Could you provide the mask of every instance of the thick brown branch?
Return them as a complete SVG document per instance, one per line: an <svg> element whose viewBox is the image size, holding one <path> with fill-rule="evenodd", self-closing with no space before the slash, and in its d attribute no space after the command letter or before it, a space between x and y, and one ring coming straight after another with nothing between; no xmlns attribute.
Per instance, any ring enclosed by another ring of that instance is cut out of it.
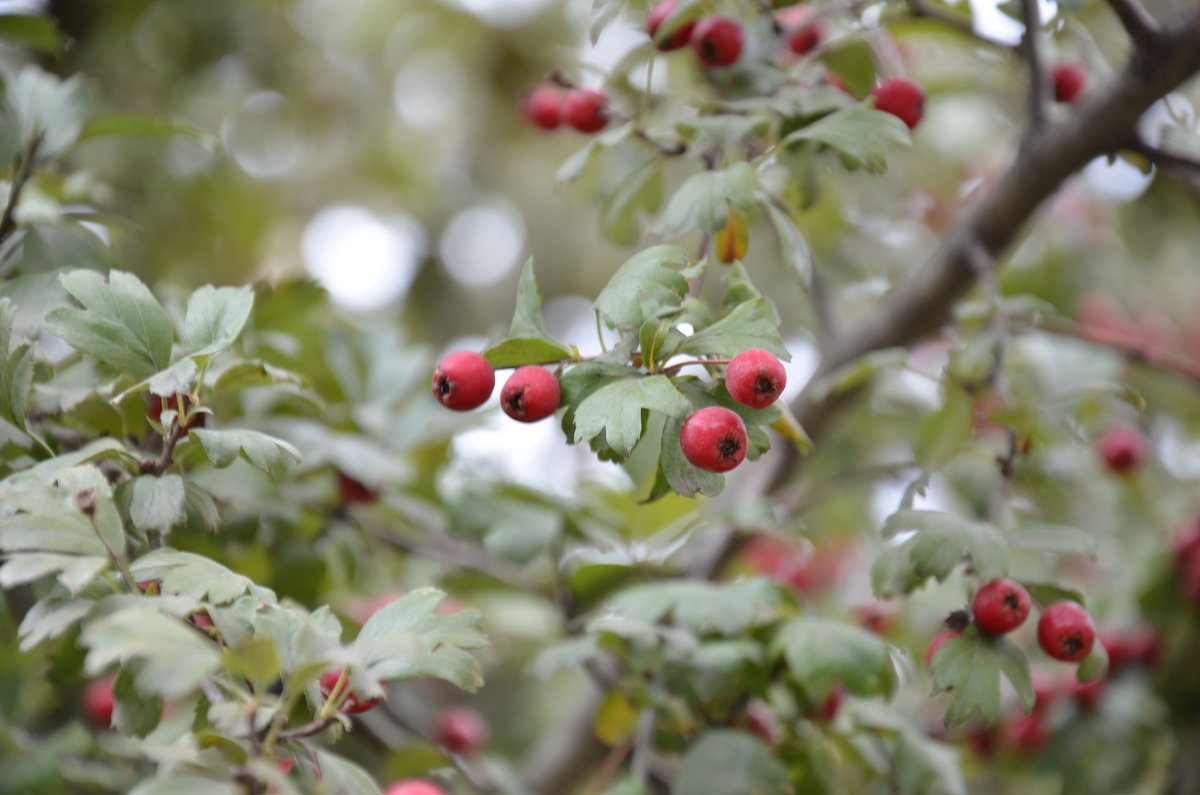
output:
<svg viewBox="0 0 1200 795"><path fill-rule="evenodd" d="M1118 18L1128 34L1138 48L1149 49L1155 45L1161 34L1161 29L1157 21L1138 0L1107 0L1108 4Z"/></svg>

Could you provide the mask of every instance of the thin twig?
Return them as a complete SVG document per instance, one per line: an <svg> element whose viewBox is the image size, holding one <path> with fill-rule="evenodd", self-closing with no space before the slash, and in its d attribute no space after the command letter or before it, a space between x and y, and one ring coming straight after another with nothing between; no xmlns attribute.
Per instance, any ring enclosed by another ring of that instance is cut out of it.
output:
<svg viewBox="0 0 1200 795"><path fill-rule="evenodd" d="M930 19L966 34L984 43L1005 49L1011 50L1012 46L1004 42L989 37L975 30L973 23L970 17L939 6L928 4L922 0L907 0L907 4L912 17Z"/></svg>
<svg viewBox="0 0 1200 795"><path fill-rule="evenodd" d="M381 540L417 555L483 573L498 581L517 589L529 592L539 591L518 567L492 556L477 545L445 537L429 537L418 539L382 527L378 527L360 520L358 524L365 532Z"/></svg>
<svg viewBox="0 0 1200 795"><path fill-rule="evenodd" d="M30 144L28 148L22 155L18 155L19 162L14 163L14 175L6 202L0 218L0 242L6 240L16 229L15 211L21 192L31 176L38 150L42 142L42 135L38 134Z"/></svg>
<svg viewBox="0 0 1200 795"><path fill-rule="evenodd" d="M1035 135L1043 126L1045 121L1045 112L1048 100L1048 84L1043 69L1040 45L1041 23L1038 0L1021 0L1021 9L1025 30L1018 45L1018 49L1025 61L1029 75L1028 105L1029 121L1027 136Z"/></svg>
<svg viewBox="0 0 1200 795"><path fill-rule="evenodd" d="M1136 141L1124 148L1143 155L1153 163L1161 167L1174 167L1200 173L1200 161L1182 154L1168 151L1143 141Z"/></svg>
<svg viewBox="0 0 1200 795"><path fill-rule="evenodd" d="M281 741L292 740L314 736L322 733L341 720L338 714L334 714L321 719L312 721L294 729L279 731L276 738Z"/></svg>
<svg viewBox="0 0 1200 795"><path fill-rule="evenodd" d="M1148 49L1153 46L1160 37L1162 32L1159 23L1138 0L1107 0L1108 4L1120 21L1127 33L1139 49Z"/></svg>

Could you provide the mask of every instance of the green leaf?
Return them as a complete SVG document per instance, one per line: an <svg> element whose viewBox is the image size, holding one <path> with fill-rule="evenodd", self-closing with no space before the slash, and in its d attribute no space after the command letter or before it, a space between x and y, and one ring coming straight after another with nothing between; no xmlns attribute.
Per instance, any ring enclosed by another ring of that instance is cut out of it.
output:
<svg viewBox="0 0 1200 795"><path fill-rule="evenodd" d="M21 652L28 652L44 641L58 637L77 624L96 606L96 602L90 599L66 599L58 597L48 597L36 602L25 615L18 629L18 636L21 640L20 647ZM6 583L0 582L6 588L11 587Z"/></svg>
<svg viewBox="0 0 1200 795"><path fill-rule="evenodd" d="M1103 677L1108 670L1109 662L1107 651L1103 643L1097 641L1089 654L1079 665L1076 672L1077 682L1086 683Z"/></svg>
<svg viewBox="0 0 1200 795"><path fill-rule="evenodd" d="M413 591L374 613L363 626L353 646L366 657L368 670L380 682L434 676L445 680L473 693L483 682L479 663L466 651L484 646L487 641L480 628L481 614L476 610L466 610L450 615L436 615L435 608L445 595L441 592L427 587Z"/></svg>
<svg viewBox="0 0 1200 795"><path fill-rule="evenodd" d="M246 324L254 303L253 291L249 286L235 287L217 287L206 285L193 292L188 301L185 320L185 332L193 356L209 356L229 349Z"/></svg>
<svg viewBox="0 0 1200 795"><path fill-rule="evenodd" d="M781 657L787 662L790 677L800 684L809 698L818 702L828 697L836 685L841 684L850 692L861 696L890 695L898 683L888 644L878 636L860 627L826 619L804 617L785 622L770 643L774 657Z"/></svg>
<svg viewBox="0 0 1200 795"><path fill-rule="evenodd" d="M572 351L558 344L541 339L518 338L516 339L507 339L484 351L483 354L493 368L498 369L524 366L530 364L550 364L573 358Z"/></svg>
<svg viewBox="0 0 1200 795"><path fill-rule="evenodd" d="M667 204L657 226L658 233L665 237L674 237L682 234L697 226L704 232L714 232L723 228L727 224L729 204L746 213L756 206L754 173L749 164L741 160L726 169L717 171L705 171L692 175L680 186Z"/></svg>
<svg viewBox="0 0 1200 795"><path fill-rule="evenodd" d="M238 795L245 790L230 783L227 776L220 779L193 774L178 772L172 772L164 770L161 776L143 781L129 791L128 795Z"/></svg>
<svg viewBox="0 0 1200 795"><path fill-rule="evenodd" d="M66 42L53 18L26 14L0 14L0 38L26 46L48 54L58 53Z"/></svg>
<svg viewBox="0 0 1200 795"><path fill-rule="evenodd" d="M606 384L581 402L575 411L575 442L591 440L603 433L608 445L619 453L628 455L642 435L642 410L652 410L671 417L684 418L691 412L691 405L674 386L668 377L660 375L622 379Z"/></svg>
<svg viewBox="0 0 1200 795"><path fill-rule="evenodd" d="M137 378L147 378L168 367L173 340L173 328L169 317L144 284L133 275L113 270L107 278L93 271L73 271L60 277L64 287L85 308L81 309L59 308L46 315L46 328L62 338L78 351Z"/></svg>
<svg viewBox="0 0 1200 795"><path fill-rule="evenodd" d="M1026 581L1021 581L1022 586L1028 591L1033 601L1043 608L1060 601L1073 601L1086 606L1085 598L1082 593L1076 589L1066 588L1056 584L1038 583Z"/></svg>
<svg viewBox="0 0 1200 795"><path fill-rule="evenodd" d="M1034 708L1035 696L1029 663L1024 653L1015 645L1005 638L1001 637L992 640L992 646L997 656L1000 670L1009 680L1021 701L1026 713L1030 712Z"/></svg>
<svg viewBox="0 0 1200 795"><path fill-rule="evenodd" d="M199 441L210 461L219 467L227 467L240 456L256 467L274 475L282 474L303 459L300 453L291 443L257 431L243 429L223 430L192 429L189 435Z"/></svg>
<svg viewBox="0 0 1200 795"><path fill-rule="evenodd" d="M684 755L671 788L672 795L784 795L790 792L787 770L764 743L748 733L724 729L707 731Z"/></svg>
<svg viewBox="0 0 1200 795"><path fill-rule="evenodd" d="M673 321L667 320L650 320L642 325L639 334L639 346L644 365L651 370L657 369L657 365L672 355L684 337L675 327Z"/></svg>
<svg viewBox="0 0 1200 795"><path fill-rule="evenodd" d="M823 52L821 60L829 70L840 76L854 95L860 97L867 95L876 80L875 56L870 46L860 40L843 41Z"/></svg>
<svg viewBox="0 0 1200 795"><path fill-rule="evenodd" d="M216 146L219 142L219 138L210 132L178 120L166 117L135 113L110 113L94 116L85 123L80 139L85 140L112 135L125 136L147 136L164 137L183 136L193 138L210 147Z"/></svg>
<svg viewBox="0 0 1200 795"><path fill-rule="evenodd" d="M169 474L158 477L147 475L141 476L132 480L129 510L129 516L135 527L143 531L157 531L165 535L173 527L186 521L184 481L179 475Z"/></svg>
<svg viewBox="0 0 1200 795"><path fill-rule="evenodd" d="M8 298L0 299L0 418L9 422L17 428L23 430L27 429L26 416L32 383L33 371L32 349L26 345L14 345L13 328L17 313L16 307Z"/></svg>
<svg viewBox="0 0 1200 795"><path fill-rule="evenodd" d="M135 688L135 665L130 665L122 668L117 677L113 689L114 706L112 724L121 733L143 738L157 727L163 715L164 702L161 696L156 694L143 695Z"/></svg>
<svg viewBox="0 0 1200 795"><path fill-rule="evenodd" d="M687 279L679 270L690 262L688 255L678 246L657 246L642 251L631 258L616 272L596 299L595 306L607 323L613 328L638 329L648 318L642 305L648 301L660 307L680 307L689 287Z"/></svg>
<svg viewBox="0 0 1200 795"><path fill-rule="evenodd" d="M782 599L778 588L765 578L756 578L730 584L686 580L663 581L634 586L621 591L612 598L609 612L653 624L673 620L675 624L703 633L738 634L751 627L765 624L773 620Z"/></svg>
<svg viewBox="0 0 1200 795"><path fill-rule="evenodd" d="M156 608L138 605L121 610L86 624L81 635L81 643L89 649L85 662L88 672L94 675L101 673L114 663L138 660L142 662L135 675L136 688L142 693L152 693L171 698L180 698L195 691L202 680L218 669L219 659L215 646L187 627L184 622L163 614Z"/></svg>
<svg viewBox="0 0 1200 795"><path fill-rule="evenodd" d="M758 298L737 305L732 311L709 326L694 333L679 346L678 351L699 356L717 356L729 358L749 348L761 348L787 362L791 358L778 332L779 318L774 306L765 298Z"/></svg>
<svg viewBox="0 0 1200 795"><path fill-rule="evenodd" d="M967 790L957 753L951 747L933 740L919 732L905 729L901 733L892 762L900 795L966 795Z"/></svg>
<svg viewBox="0 0 1200 795"><path fill-rule="evenodd" d="M936 511L902 510L887 518L883 530L883 538L891 538L905 530L916 531L901 542L887 547L877 560L872 572L872 582L877 596L888 597L911 591L923 584L929 576L943 582L967 556L981 578L990 579L1006 574L1009 562L1008 549L1001 534L992 524L971 521L953 514Z"/></svg>
<svg viewBox="0 0 1200 795"><path fill-rule="evenodd" d="M796 223L790 211L771 198L763 202L768 216L776 230L779 239L781 252L787 261L799 276L803 285L807 288L811 286L813 262L811 249L805 236Z"/></svg>
<svg viewBox="0 0 1200 795"><path fill-rule="evenodd" d="M1047 552L1095 557L1098 551L1098 542L1092 535L1076 527L1055 524L1037 523L1024 525L1005 531L1005 537L1010 547Z"/></svg>
<svg viewBox="0 0 1200 795"><path fill-rule="evenodd" d="M91 100L85 80L79 74L64 80L31 64L24 66L7 87L6 100L20 128L20 142L28 148L35 140L39 140L38 155L43 158L52 158L62 153L76 142L91 110Z"/></svg>
<svg viewBox="0 0 1200 795"><path fill-rule="evenodd" d="M932 660L932 670L936 690L950 690L950 702L945 717L946 726L958 725L977 713L986 723L994 723L999 715L1001 660L995 645L990 640L976 635L952 637L939 647Z"/></svg>
<svg viewBox="0 0 1200 795"><path fill-rule="evenodd" d="M246 679L260 692L267 690L282 674L282 666L278 649L271 638L257 635L248 635L223 650L223 667L233 675Z"/></svg>
<svg viewBox="0 0 1200 795"><path fill-rule="evenodd" d="M220 371L210 390L214 392L235 392L249 388L282 384L291 384L299 386L305 384L305 379L297 373L271 365L260 359L235 361Z"/></svg>
<svg viewBox="0 0 1200 795"><path fill-rule="evenodd" d="M317 765L322 774L322 790L340 795L381 795L380 789L367 772L356 764L342 757L325 750L316 750Z"/></svg>
<svg viewBox="0 0 1200 795"><path fill-rule="evenodd" d="M784 137L779 144L785 147L802 140L820 142L836 149L843 155L843 160L852 167L865 166L870 173L881 173L887 170L887 143L911 143L911 138L905 124L893 115L862 106L854 106L833 113Z"/></svg>
<svg viewBox="0 0 1200 795"><path fill-rule="evenodd" d="M90 442L78 450L48 459L26 470L19 472L0 482L0 490L7 484L12 488L17 484L31 482L50 483L67 470L81 465L104 460L111 461L131 473L137 472L140 458L118 439L102 438Z"/></svg>
<svg viewBox="0 0 1200 795"><path fill-rule="evenodd" d="M689 498L699 493L711 497L717 496L724 490L725 478L723 474L700 469L689 463L684 455L679 441L683 420L679 418L668 418L663 427L660 455L660 467L665 480L676 493Z"/></svg>
<svg viewBox="0 0 1200 795"><path fill-rule="evenodd" d="M104 554L84 555L33 552L10 557L0 568L0 588L11 588L17 585L33 582L49 574L56 574L58 581L72 594L79 593L108 566L110 559Z"/></svg>
<svg viewBox="0 0 1200 795"><path fill-rule="evenodd" d="M150 552L132 563L129 568L138 580L160 580L160 591L165 594L176 594L217 604L229 603L247 593L252 594L257 601L273 604L276 600L275 594L269 589L257 585L247 577L237 574L214 560L194 553L165 548Z"/></svg>
<svg viewBox="0 0 1200 795"><path fill-rule="evenodd" d="M526 667L529 675L538 680L545 680L560 672L578 670L595 657L599 649L598 640L595 636L583 635L542 647Z"/></svg>
<svg viewBox="0 0 1200 795"><path fill-rule="evenodd" d="M561 538L564 527L564 518L562 512L554 508L525 501L491 499L489 503L488 532L484 539L484 547L498 557L520 563L527 563L548 549Z"/></svg>

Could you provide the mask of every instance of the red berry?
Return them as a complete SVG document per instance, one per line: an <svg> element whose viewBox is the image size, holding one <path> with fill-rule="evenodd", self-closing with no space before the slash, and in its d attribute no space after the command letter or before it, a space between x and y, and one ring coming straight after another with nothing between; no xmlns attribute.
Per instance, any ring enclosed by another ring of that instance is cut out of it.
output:
<svg viewBox="0 0 1200 795"><path fill-rule="evenodd" d="M972 611L977 627L983 632L990 635L1001 635L1007 633L1020 626L1026 619L1030 610L1030 597L1026 590L1019 584L1006 579L998 579L987 583L977 591L972 602Z"/></svg>
<svg viewBox="0 0 1200 795"><path fill-rule="evenodd" d="M1072 103L1086 90L1088 79L1087 74L1082 65L1074 62L1065 62L1054 67L1051 74L1054 90L1055 100L1060 103Z"/></svg>
<svg viewBox="0 0 1200 795"><path fill-rule="evenodd" d="M506 382L501 392L501 407L508 416L519 421L529 423L536 422L553 414L557 409L561 400L561 392L558 382L553 373L542 367L534 365L527 365L517 369Z"/></svg>
<svg viewBox="0 0 1200 795"><path fill-rule="evenodd" d="M188 620L195 626L204 629L214 628L214 624L210 616L203 612L199 612L189 615Z"/></svg>
<svg viewBox="0 0 1200 795"><path fill-rule="evenodd" d="M854 606L851 610L856 617L860 626L876 634L885 635L894 627L897 619L896 609L891 605L880 602Z"/></svg>
<svg viewBox="0 0 1200 795"><path fill-rule="evenodd" d="M101 679L95 680L88 684L83 693L84 707L88 719L98 728L110 728L114 706L113 690L115 682L115 677L106 677Z"/></svg>
<svg viewBox="0 0 1200 795"><path fill-rule="evenodd" d="M786 386L787 376L783 364L774 356L765 350L757 349L749 349L737 354L728 365L725 375L725 384L731 396L738 402L752 408L760 409L770 405L776 401Z"/></svg>
<svg viewBox="0 0 1200 795"><path fill-rule="evenodd" d="M161 418L164 411L171 410L177 412L177 416L173 423L179 423L178 413L182 401L182 410L186 412L192 407L191 399L186 395L180 395L176 393L165 397L151 394L147 413L147 417L155 423L161 424ZM201 412L190 415L183 427L183 435L187 436L191 428L202 428L206 426L207 413Z"/></svg>
<svg viewBox="0 0 1200 795"><path fill-rule="evenodd" d="M1085 683L1074 682L1071 687L1071 694L1081 709L1088 711L1093 710L1103 696L1105 689L1105 679L1101 677Z"/></svg>
<svg viewBox="0 0 1200 795"><path fill-rule="evenodd" d="M443 710L436 720L432 733L432 739L439 745L456 754L469 755L479 750L486 744L489 733L487 724L480 714L466 707L454 706Z"/></svg>
<svg viewBox="0 0 1200 795"><path fill-rule="evenodd" d="M826 699L809 714L813 719L825 722L832 722L836 717L844 700L846 692L844 686L839 683L835 685Z"/></svg>
<svg viewBox="0 0 1200 795"><path fill-rule="evenodd" d="M1029 754L1037 753L1045 747L1050 738L1049 734L1042 723L1041 715L1037 713L1021 716L1012 727L1013 741L1017 748L1023 752Z"/></svg>
<svg viewBox="0 0 1200 795"><path fill-rule="evenodd" d="M535 126L545 130L554 130L560 126L562 119L562 93L558 88L548 85L541 85L529 92L520 104L520 110L528 121Z"/></svg>
<svg viewBox="0 0 1200 795"><path fill-rule="evenodd" d="M378 501L381 493L376 489L371 489L361 482L338 470L337 474L339 491L342 503L347 504L370 504Z"/></svg>
<svg viewBox="0 0 1200 795"><path fill-rule="evenodd" d="M800 55L805 55L815 48L820 42L824 34L824 27L820 20L814 18L814 12L810 8L803 6L792 6L778 11L776 18L784 33L786 45L791 52Z"/></svg>
<svg viewBox="0 0 1200 795"><path fill-rule="evenodd" d="M732 469L742 462L745 457L747 444L746 428L742 420L734 411L721 407L707 407L694 412L684 421L680 434L680 443L685 457L693 466L713 472L724 472Z"/></svg>
<svg viewBox="0 0 1200 795"><path fill-rule="evenodd" d="M364 700L355 692L351 690L347 692L349 686L348 681L343 687L342 692L346 694L340 708L341 711L354 714L361 713L371 710L381 702L381 697L369 700ZM333 692L342 674L342 669L332 669L323 673L320 678L320 685L323 696L329 697Z"/></svg>
<svg viewBox="0 0 1200 795"><path fill-rule="evenodd" d="M870 90L871 95L875 98L875 109L897 116L911 129L915 128L922 119L925 99L925 94L922 88L914 82L900 78L885 79Z"/></svg>
<svg viewBox="0 0 1200 795"><path fill-rule="evenodd" d="M391 784L382 795L447 795L446 791L434 784L425 780L413 779L408 779Z"/></svg>
<svg viewBox="0 0 1200 795"><path fill-rule="evenodd" d="M1145 438L1138 429L1127 426L1116 426L1108 430L1101 436L1099 444L1101 456L1108 469L1116 474L1125 474L1139 467L1145 458L1146 450Z"/></svg>
<svg viewBox="0 0 1200 795"><path fill-rule="evenodd" d="M279 759L277 762L277 766L279 770L286 774L295 766L295 759Z"/></svg>
<svg viewBox="0 0 1200 795"><path fill-rule="evenodd" d="M931 667L936 653L939 648L948 641L954 638L960 637L961 633L951 630L947 630L934 637L928 646L925 657L927 667Z"/></svg>
<svg viewBox="0 0 1200 795"><path fill-rule="evenodd" d="M702 64L712 67L725 67L737 61L743 49L744 37L741 24L736 20L727 16L715 15L704 19L698 22L692 32L690 42Z"/></svg>
<svg viewBox="0 0 1200 795"><path fill-rule="evenodd" d="M562 119L573 128L583 133L594 133L604 129L608 121L607 98L604 93L591 89L582 88L569 90L562 98L561 107Z"/></svg>
<svg viewBox="0 0 1200 795"><path fill-rule="evenodd" d="M689 41L696 24L695 20L690 20L677 27L673 32L661 39L657 39L657 33L662 24L667 18L679 5L679 0L660 0L650 11L647 18L647 31L658 50L666 52L679 49L687 45Z"/></svg>
<svg viewBox="0 0 1200 795"><path fill-rule="evenodd" d="M1040 647L1052 658L1068 662L1078 662L1087 657L1092 651L1096 638L1096 630L1091 618L1085 609L1077 603L1065 601L1056 603L1047 608L1038 623L1038 638Z"/></svg>
<svg viewBox="0 0 1200 795"><path fill-rule="evenodd" d="M782 738L783 728L778 717L768 704L759 700L753 700L746 706L745 719L745 725L748 730L756 735L766 743L772 746L777 744Z"/></svg>
<svg viewBox="0 0 1200 795"><path fill-rule="evenodd" d="M458 411L467 411L482 405L491 395L495 382L495 375L491 366L483 356L477 353L465 351L459 351L448 355L437 367L432 378L432 393L445 407Z"/></svg>

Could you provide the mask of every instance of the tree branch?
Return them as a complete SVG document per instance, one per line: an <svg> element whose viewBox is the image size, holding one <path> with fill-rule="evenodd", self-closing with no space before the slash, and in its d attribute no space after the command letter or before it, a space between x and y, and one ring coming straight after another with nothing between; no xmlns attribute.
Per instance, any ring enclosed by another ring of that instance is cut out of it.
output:
<svg viewBox="0 0 1200 795"><path fill-rule="evenodd" d="M14 174L7 199L0 217L0 242L6 240L16 229L15 211L20 195L32 172L37 153L42 141L42 136L38 135L30 144L28 148L19 158L19 163L15 164Z"/></svg>
<svg viewBox="0 0 1200 795"><path fill-rule="evenodd" d="M1139 0L1107 0L1107 2L1136 46L1140 49L1150 49L1160 38L1162 31L1157 21L1147 10Z"/></svg>
<svg viewBox="0 0 1200 795"><path fill-rule="evenodd" d="M964 33L984 43L1005 49L1012 49L1010 45L977 32L970 17L939 6L928 4L922 0L907 0L907 5L912 16L916 18L924 18L933 20L953 29Z"/></svg>
<svg viewBox="0 0 1200 795"><path fill-rule="evenodd" d="M1029 85L1027 102L1029 118L1027 136L1036 135L1044 125L1048 100L1047 83L1042 60L1039 38L1042 28L1039 9L1039 0L1021 0L1021 11L1025 29L1017 48L1025 60L1029 76Z"/></svg>

